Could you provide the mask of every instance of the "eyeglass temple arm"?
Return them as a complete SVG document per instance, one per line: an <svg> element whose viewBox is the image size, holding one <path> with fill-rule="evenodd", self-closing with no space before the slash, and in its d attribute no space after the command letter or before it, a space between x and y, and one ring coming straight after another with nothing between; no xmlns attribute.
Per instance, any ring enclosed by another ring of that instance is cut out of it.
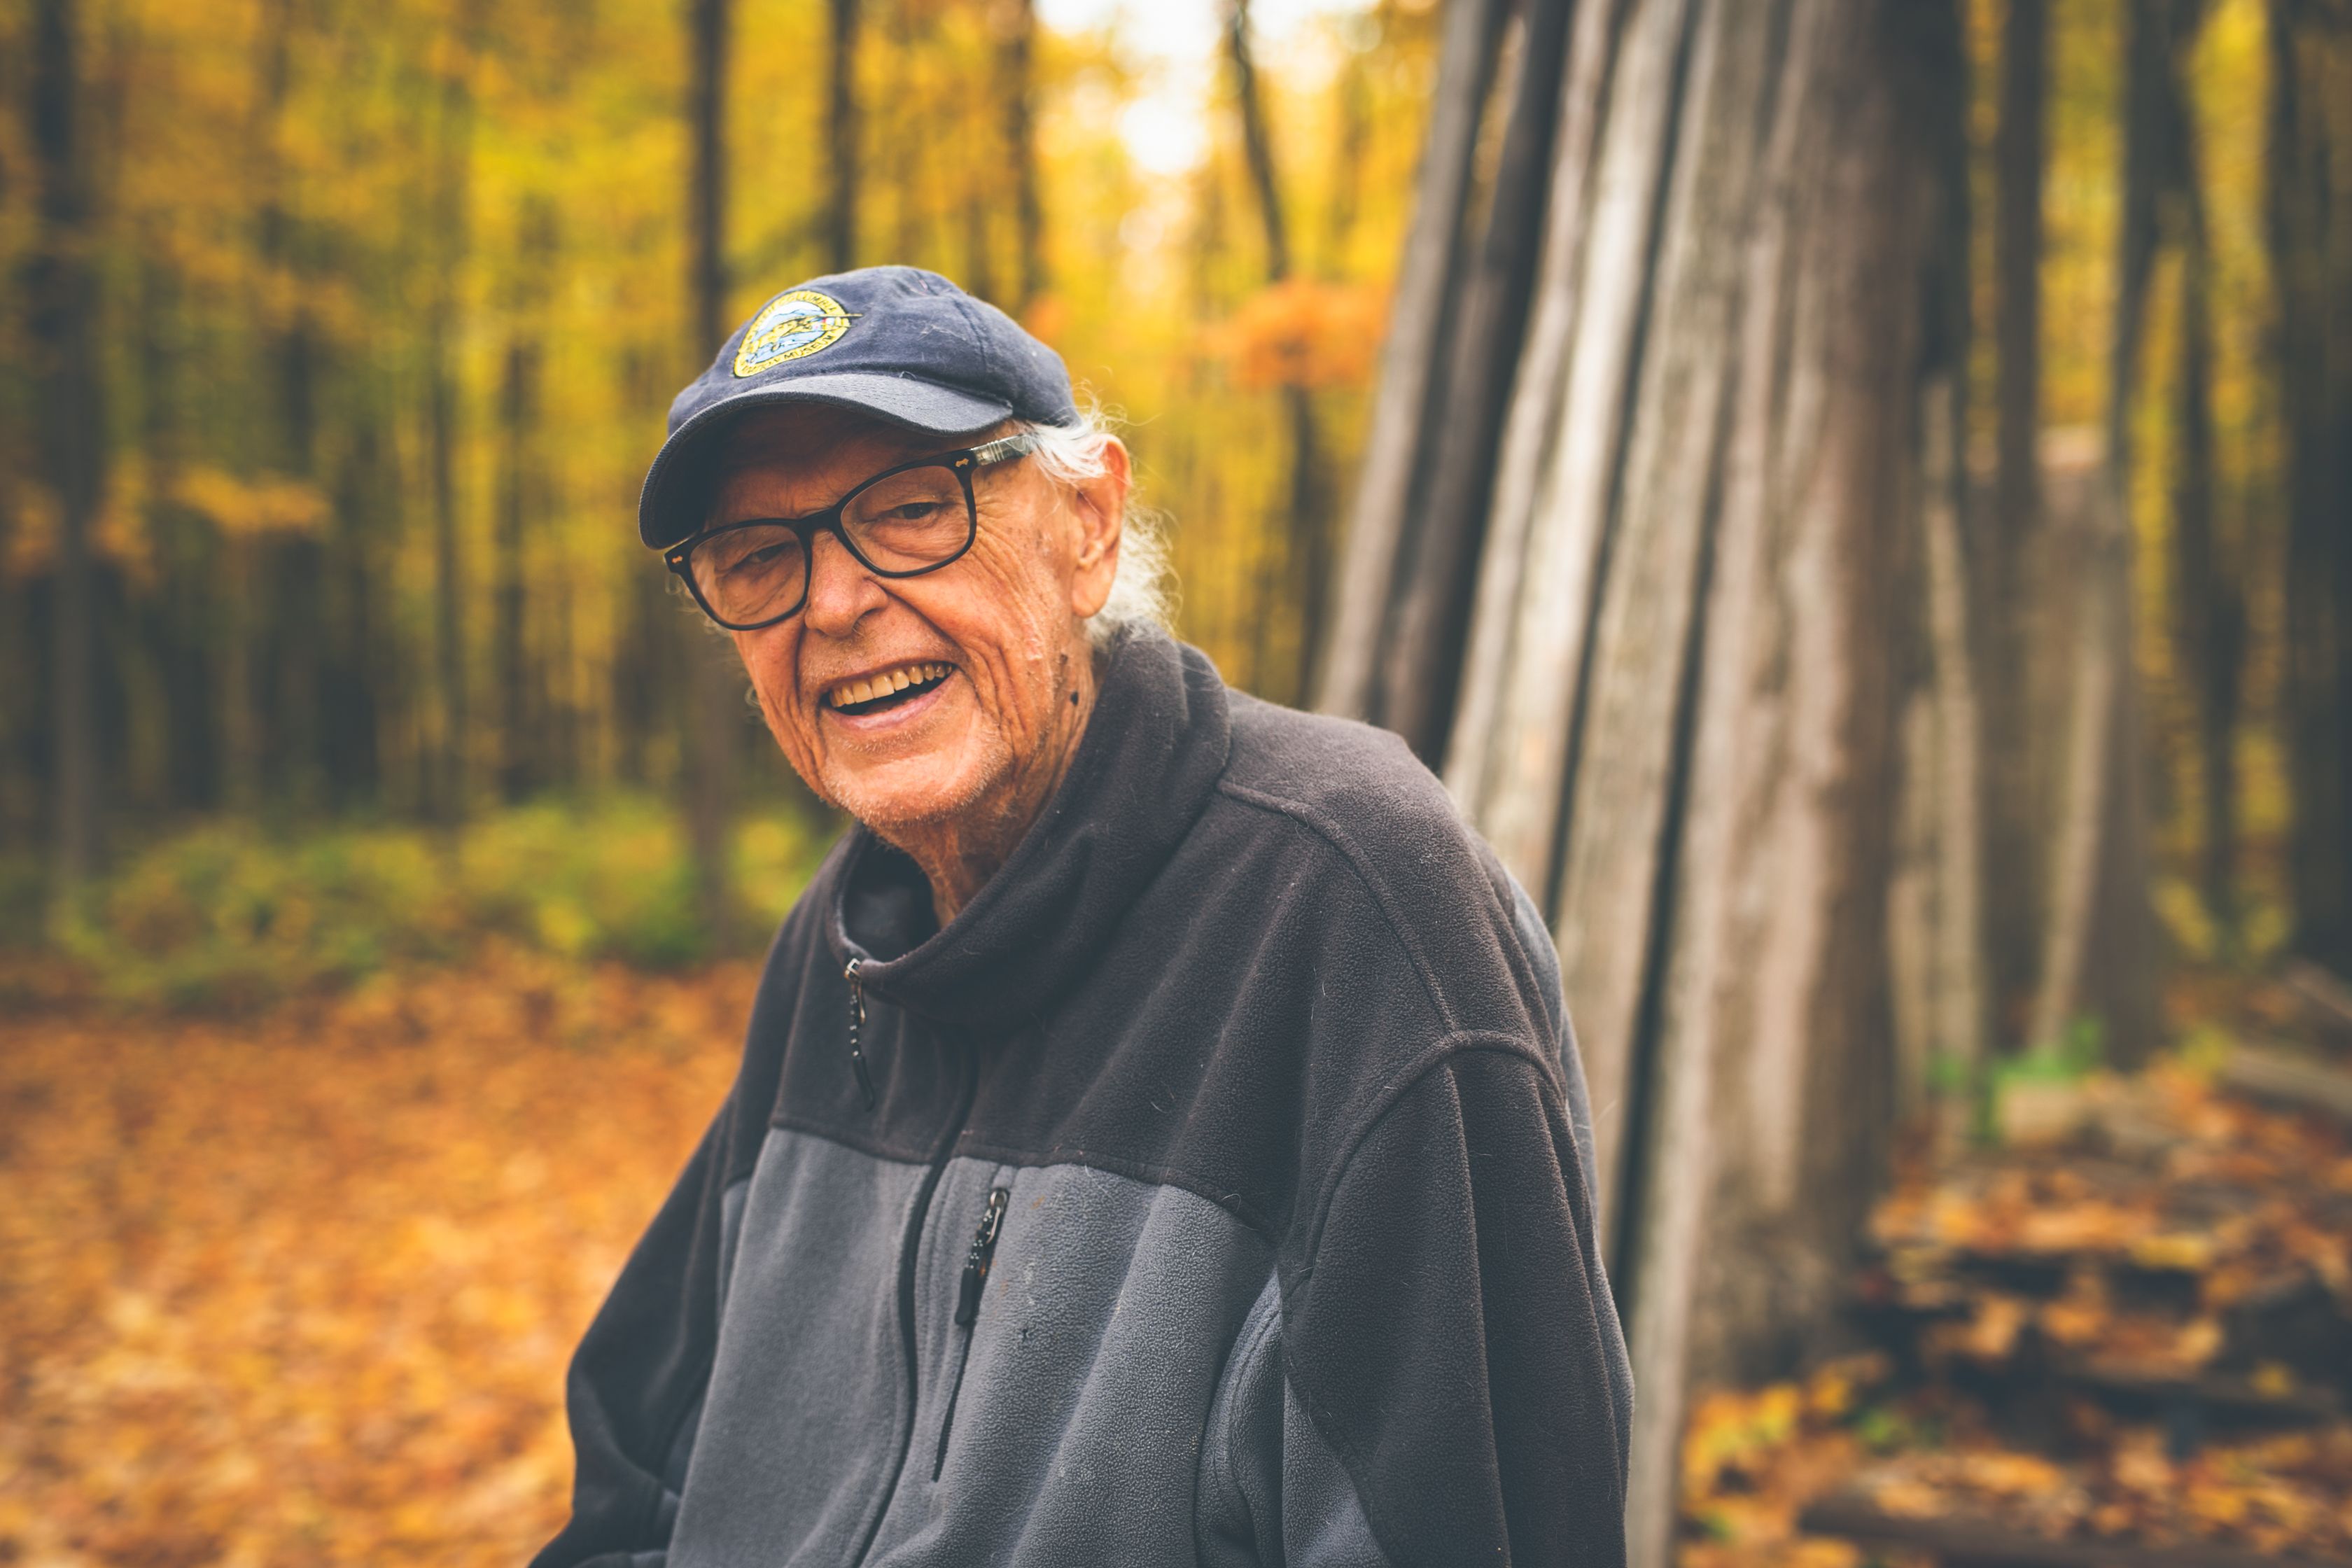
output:
<svg viewBox="0 0 2352 1568"><path fill-rule="evenodd" d="M1039 444L1038 437L1031 433L1020 433L999 439L971 449L970 459L973 467L985 466L1034 451Z"/></svg>

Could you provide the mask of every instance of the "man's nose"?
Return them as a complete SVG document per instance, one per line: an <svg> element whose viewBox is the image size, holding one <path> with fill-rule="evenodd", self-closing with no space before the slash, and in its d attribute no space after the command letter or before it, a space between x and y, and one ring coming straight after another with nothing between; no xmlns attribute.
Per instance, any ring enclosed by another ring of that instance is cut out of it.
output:
<svg viewBox="0 0 2352 1568"><path fill-rule="evenodd" d="M863 616L885 605L887 597L877 580L848 552L840 540L829 531L818 532L811 542L810 583L803 614L806 626L816 634L835 637L847 637Z"/></svg>

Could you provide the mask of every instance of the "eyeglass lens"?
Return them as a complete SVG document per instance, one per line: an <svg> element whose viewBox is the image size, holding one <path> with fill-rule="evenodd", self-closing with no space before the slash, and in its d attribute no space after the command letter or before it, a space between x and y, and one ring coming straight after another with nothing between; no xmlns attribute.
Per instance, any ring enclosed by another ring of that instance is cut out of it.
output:
<svg viewBox="0 0 2352 1568"><path fill-rule="evenodd" d="M855 554L868 567L886 573L909 574L950 560L968 543L976 521L960 476L950 467L911 468L884 477L850 496L842 511L841 525ZM804 595L808 568L808 548L795 529L782 523L764 523L716 533L694 550L689 564L707 606L722 622L743 626L789 613Z"/></svg>

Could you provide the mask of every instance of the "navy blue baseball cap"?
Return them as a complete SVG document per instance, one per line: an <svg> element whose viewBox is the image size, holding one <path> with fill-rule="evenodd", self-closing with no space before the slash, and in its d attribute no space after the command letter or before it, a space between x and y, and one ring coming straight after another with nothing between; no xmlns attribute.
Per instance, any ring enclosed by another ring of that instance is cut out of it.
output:
<svg viewBox="0 0 2352 1568"><path fill-rule="evenodd" d="M664 550L699 529L709 500L710 461L718 437L737 416L754 408L801 403L856 409L914 431L945 437L975 434L1011 418L1061 426L1076 418L1067 371L1057 354L1001 311L933 272L887 265L821 277L776 295L730 336L709 369L676 396L669 410L667 439L649 468L640 498L640 536L646 546Z"/></svg>

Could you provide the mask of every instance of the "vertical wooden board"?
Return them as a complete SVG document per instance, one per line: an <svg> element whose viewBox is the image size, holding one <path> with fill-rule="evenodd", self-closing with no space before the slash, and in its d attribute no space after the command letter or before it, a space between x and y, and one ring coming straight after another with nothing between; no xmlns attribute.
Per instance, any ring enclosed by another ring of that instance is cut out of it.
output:
<svg viewBox="0 0 2352 1568"><path fill-rule="evenodd" d="M1926 1107L1937 1048L1938 1013L1939 827L1935 781L1943 766L1935 689L1931 685L1907 692L1899 724L1900 784L1888 904L1888 940L1894 1030L1895 1103L1898 1115L1909 1118Z"/></svg>
<svg viewBox="0 0 2352 1568"><path fill-rule="evenodd" d="M1729 867L1741 847L1748 809L1738 784L1754 763L1749 664L1760 609L1771 391L1780 321L1771 209L1750 248L1751 294L1721 489L1689 742L1691 779L1672 875L1673 910L1656 978L1660 997L1651 1035L1637 1045L1646 1058L1648 1093L1639 1108L1641 1142L1627 1186L1628 1226L1614 1268L1634 1300L1629 1339L1638 1397L1632 1435L1628 1502L1629 1561L1638 1568L1664 1568L1674 1556L1678 1448L1685 1404L1692 1317L1718 1161L1714 1134L1719 1000L1741 958ZM1777 147L1765 160L1768 178L1780 174ZM1804 83L1793 70L1782 90L1785 97Z"/></svg>
<svg viewBox="0 0 2352 1568"><path fill-rule="evenodd" d="M1757 1045L1749 1063L1752 1165L1737 1190L1788 1237L1787 1296L1745 1321L1755 1331L1818 1322L1833 1294L1887 1133L1885 914L1895 787L1895 658L1897 630L1920 612L1896 595L1916 577L1904 571L1899 515L1914 451L1910 410L1918 347L1923 197L1932 183L1921 177L1896 108L1901 62L1866 11L1856 28L1822 46L1828 96L1798 159L1814 199L1790 210L1794 289L1789 357L1811 394L1790 395L1780 422L1779 510L1789 531L1776 584L1785 616L1790 764L1776 814L1784 862L1774 882L1773 948L1759 952ZM1791 893L1804 912L1799 923L1786 919Z"/></svg>
<svg viewBox="0 0 2352 1568"><path fill-rule="evenodd" d="M1740 955L1732 939L1727 865L1739 847L1744 805L1737 786L1748 750L1748 655L1759 610L1762 417L1743 384L1719 510L1691 731L1691 781L1673 873L1674 909L1657 984L1662 997L1653 1037L1639 1043L1649 1058L1639 1161L1627 1185L1629 1229L1612 1270L1633 1299L1629 1335L1636 1390L1628 1499L1629 1561L1638 1568L1662 1568L1673 1560L1676 1460L1686 1397L1686 1352L1717 1159L1713 1136L1718 994ZM1744 384L1763 374L1752 359Z"/></svg>
<svg viewBox="0 0 2352 1568"><path fill-rule="evenodd" d="M2027 1036L2029 1046L2049 1047L2061 1041L2076 1017L2096 1019L2116 1058L2129 1062L2145 1054L2155 1030L2157 1012L2148 946L2145 826L2137 779L2137 691L2132 679L2132 540L2107 468L2089 474L2082 504L2065 515L2065 526L2081 535L2083 569L2072 589L2077 609L2067 706L2054 738L2062 762L2051 833L2051 871L2040 976Z"/></svg>
<svg viewBox="0 0 2352 1568"><path fill-rule="evenodd" d="M1404 547L1411 493L1424 442L1432 386L1460 268L1462 221L1469 195L1474 153L1503 10L1501 0L1459 0L1449 5L1411 232L1406 240L1365 448L1365 458L1339 574L1332 623L1316 702L1320 710L1357 717L1374 717L1373 675L1386 637L1389 606Z"/></svg>
<svg viewBox="0 0 2352 1568"><path fill-rule="evenodd" d="M1611 92L1592 202L1562 419L1527 531L1528 549L1507 600L1480 604L1477 615L1509 617L1509 656L1492 674L1502 694L1485 733L1490 751L1479 795L1464 805L1514 873L1540 887L1552 858L1568 749L1570 708L1590 624L1591 592L1635 359L1665 165L1666 130L1679 90L1678 76L1691 0L1636 0Z"/></svg>
<svg viewBox="0 0 2352 1568"><path fill-rule="evenodd" d="M1672 191L1658 247L1656 297L1638 397L1632 416L1591 654L1579 678L1584 689L1560 868L1556 930L1593 1092L1601 1169L1613 1173L1653 928L1653 900L1673 825L1666 818L1700 574L1718 485L1725 404L1738 372L1743 246L1758 148L1753 131L1771 60L1767 41L1780 7L1753 5L1706 9L1696 26ZM1604 1221L1613 1229L1618 1181L1604 1181Z"/></svg>
<svg viewBox="0 0 2352 1568"><path fill-rule="evenodd" d="M1572 0L1532 0L1521 9L1499 153L1482 228L1463 275L1443 380L1445 417L1441 437L1433 442L1425 483L1416 490L1417 524L1412 547L1392 601L1392 623L1379 677L1382 721L1432 762L1441 762L1454 715L1501 440L1529 315L1544 237L1542 197L1554 179L1555 142L1575 9Z"/></svg>
<svg viewBox="0 0 2352 1568"><path fill-rule="evenodd" d="M1762 129L1765 199L1747 250L1748 306L1704 623L1686 802L1675 858L1644 1110L1623 1271L1630 1288L1637 1388L1628 1534L1636 1564L1670 1562L1675 1532L1675 1457L1686 1398L1696 1383L1820 1329L1843 1271L1850 1216L1867 1197L1869 1152L1885 1136L1886 799L1894 784L1890 523L1901 503L1917 296L1905 183L1916 178L1892 126L1878 6L1870 0L1794 0L1780 89Z"/></svg>
<svg viewBox="0 0 2352 1568"><path fill-rule="evenodd" d="M1925 1051L1973 1065L1983 1053L1986 1029L1985 978L1978 935L1981 928L1980 721L1969 642L1969 607L1960 527L1957 404L1959 396L1957 370L1940 375L1922 398L1922 465L1917 511L1929 617L1937 766L1931 776L1906 784L1934 795L1930 815L1936 858L1933 948Z"/></svg>
<svg viewBox="0 0 2352 1568"><path fill-rule="evenodd" d="M1615 5L1581 5L1574 23L1555 146L1554 177L1547 195L1547 226L1525 347L1521 353L1503 435L1454 729L1444 772L1449 789L1465 805L1485 798L1489 736L1516 647L1513 617L1488 609L1510 605L1524 566L1537 486L1556 442L1570 352L1573 342L1595 146L1616 58ZM1513 867L1524 883L1541 876L1539 868Z"/></svg>

